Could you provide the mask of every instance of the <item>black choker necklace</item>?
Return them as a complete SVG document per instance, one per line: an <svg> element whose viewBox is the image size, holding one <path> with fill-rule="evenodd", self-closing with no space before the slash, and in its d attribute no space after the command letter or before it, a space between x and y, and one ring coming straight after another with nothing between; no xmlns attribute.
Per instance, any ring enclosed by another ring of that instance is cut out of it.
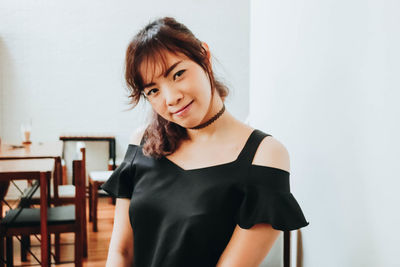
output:
<svg viewBox="0 0 400 267"><path fill-rule="evenodd" d="M220 117L225 110L225 106L223 102L223 106L221 110L214 116L209 120L208 121L197 126L192 128L188 128L191 129L200 129L205 127L209 125L214 122L214 121Z"/></svg>

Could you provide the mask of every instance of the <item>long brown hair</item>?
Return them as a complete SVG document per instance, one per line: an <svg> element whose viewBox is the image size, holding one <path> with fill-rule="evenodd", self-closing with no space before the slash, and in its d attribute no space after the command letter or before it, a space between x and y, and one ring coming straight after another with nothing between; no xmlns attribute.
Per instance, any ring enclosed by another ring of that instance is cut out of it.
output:
<svg viewBox="0 0 400 267"><path fill-rule="evenodd" d="M229 93L229 89L215 77L211 67L207 56L207 52L201 43L187 27L170 17L166 17L157 19L147 25L135 35L127 48L125 62L125 77L129 92L130 103L133 109L137 105L141 97L144 98L142 93L144 84L143 77L140 72L140 68L143 63L152 63L154 76L156 65L160 63L164 71L167 68L166 63L165 53L170 52L175 54L181 53L202 67L209 77L213 96L215 89L223 101ZM179 146L182 140L188 139L186 128L165 119L153 110L151 120L144 133L143 137L145 141L143 145L143 154L149 156L160 158L166 155L172 154Z"/></svg>

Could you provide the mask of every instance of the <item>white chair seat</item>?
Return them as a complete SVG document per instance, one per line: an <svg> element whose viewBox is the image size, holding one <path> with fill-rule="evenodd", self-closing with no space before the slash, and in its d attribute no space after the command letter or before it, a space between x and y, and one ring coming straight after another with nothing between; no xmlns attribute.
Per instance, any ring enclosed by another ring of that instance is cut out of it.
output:
<svg viewBox="0 0 400 267"><path fill-rule="evenodd" d="M106 182L109 178L113 172L114 171L91 171L89 174L91 180L98 182Z"/></svg>
<svg viewBox="0 0 400 267"><path fill-rule="evenodd" d="M75 186L73 185L59 185L58 188L58 193L59 197L63 198L64 197L75 197Z"/></svg>
<svg viewBox="0 0 400 267"><path fill-rule="evenodd" d="M59 198L63 198L69 197L67 198L75 197L75 186L73 185L59 185L58 188L58 192ZM34 194L32 198L37 199L35 198L40 198L40 187L39 187ZM51 193L51 197L54 197L53 188L53 186L51 186L50 193Z"/></svg>

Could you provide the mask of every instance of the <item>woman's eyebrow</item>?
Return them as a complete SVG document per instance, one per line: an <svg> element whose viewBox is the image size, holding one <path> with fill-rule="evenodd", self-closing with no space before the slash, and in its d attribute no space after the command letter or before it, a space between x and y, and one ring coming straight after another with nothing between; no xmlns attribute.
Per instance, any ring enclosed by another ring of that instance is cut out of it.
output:
<svg viewBox="0 0 400 267"><path fill-rule="evenodd" d="M164 77L167 77L172 70L179 64L183 61L181 60L177 62L170 66L166 71L164 75ZM150 83L145 85L144 84L143 89L144 89L151 86L153 86L156 84L153 82Z"/></svg>
<svg viewBox="0 0 400 267"><path fill-rule="evenodd" d="M164 77L167 77L170 72L179 64L183 61L182 60L180 61L179 61L170 66L166 71L164 75Z"/></svg>

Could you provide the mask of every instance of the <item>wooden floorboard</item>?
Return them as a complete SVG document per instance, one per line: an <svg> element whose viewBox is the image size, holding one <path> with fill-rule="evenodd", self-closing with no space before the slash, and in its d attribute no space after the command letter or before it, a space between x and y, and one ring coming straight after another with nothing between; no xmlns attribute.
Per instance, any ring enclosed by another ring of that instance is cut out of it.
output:
<svg viewBox="0 0 400 267"><path fill-rule="evenodd" d="M98 215L98 232L93 232L91 223L87 223L88 229L88 258L84 260L84 266L91 267L104 267L105 265L108 252L108 248L111 236L113 223L114 211L114 205L112 205L109 198L99 198ZM66 233L61 235L61 243L63 244L61 247L61 261L68 261L72 262L74 259L74 238L73 234ZM14 265L25 265L36 264L37 262L34 257L28 254L28 261L21 263L20 258L20 245L18 240L14 237ZM31 249L40 260L40 243L35 237L31 237L32 248ZM65 263L63 264L52 264L52 266L61 266L65 267L74 266L74 263Z"/></svg>

